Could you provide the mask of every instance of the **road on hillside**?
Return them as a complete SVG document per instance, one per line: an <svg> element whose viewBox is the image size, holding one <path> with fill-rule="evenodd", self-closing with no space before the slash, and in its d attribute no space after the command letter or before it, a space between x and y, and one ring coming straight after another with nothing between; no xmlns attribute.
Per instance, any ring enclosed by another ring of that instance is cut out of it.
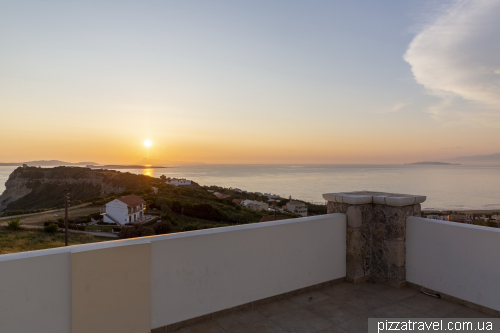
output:
<svg viewBox="0 0 500 333"><path fill-rule="evenodd" d="M33 224L42 223L48 220L55 220L58 218L64 218L64 209L55 209L42 212L36 213L17 215L14 216L0 217L0 221L10 220L14 218L20 218L21 223L26 224ZM85 203L69 208L68 214L70 218L75 217L86 215L99 211L99 207L88 207L92 203ZM0 222L0 226L8 224L5 222Z"/></svg>

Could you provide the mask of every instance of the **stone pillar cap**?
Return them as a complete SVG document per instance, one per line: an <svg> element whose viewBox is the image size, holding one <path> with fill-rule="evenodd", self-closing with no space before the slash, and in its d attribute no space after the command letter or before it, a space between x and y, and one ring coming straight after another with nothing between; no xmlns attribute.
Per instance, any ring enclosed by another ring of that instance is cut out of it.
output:
<svg viewBox="0 0 500 333"><path fill-rule="evenodd" d="M328 201L333 202L352 204L367 204L372 203L398 207L411 205L421 203L426 200L426 196L392 193L368 191L356 191L352 192L344 192L323 194L323 198Z"/></svg>

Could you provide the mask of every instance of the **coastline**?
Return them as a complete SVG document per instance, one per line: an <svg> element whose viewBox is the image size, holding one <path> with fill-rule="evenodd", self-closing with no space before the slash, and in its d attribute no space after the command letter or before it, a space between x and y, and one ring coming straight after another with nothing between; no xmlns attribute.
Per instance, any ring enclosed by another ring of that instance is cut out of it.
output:
<svg viewBox="0 0 500 333"><path fill-rule="evenodd" d="M428 198L422 205L422 211L476 211L485 213L500 210L500 167L432 166L378 166L300 165L222 165L172 166L168 165L167 168L135 169L120 169L116 171L157 177L164 176L174 178L183 178L195 181L201 185L215 185L228 188L239 188L250 192L275 193L287 199L290 195L294 198L315 203L325 202L321 194L345 191L363 190L424 195ZM4 191L4 185L9 176L16 167L1 166L0 171L0 193Z"/></svg>
<svg viewBox="0 0 500 333"><path fill-rule="evenodd" d="M427 213L425 214L436 212L451 212L449 211L460 213L472 215L473 214L494 214L500 212L500 208L498 209L491 209L487 210L481 209L462 209L464 210L456 209L421 209L422 213Z"/></svg>

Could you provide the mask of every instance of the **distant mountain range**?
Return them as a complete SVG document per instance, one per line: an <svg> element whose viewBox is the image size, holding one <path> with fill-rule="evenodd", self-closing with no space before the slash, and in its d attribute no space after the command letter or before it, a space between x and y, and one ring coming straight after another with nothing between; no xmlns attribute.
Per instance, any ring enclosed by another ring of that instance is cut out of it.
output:
<svg viewBox="0 0 500 333"><path fill-rule="evenodd" d="M137 168L139 165L141 168L145 165L155 166L174 165L202 165L206 163L198 162L193 162L171 161L167 160L149 159L145 158L136 164L138 165L104 165L94 162L80 162L76 163L68 162L57 160L40 160L34 161L22 162L0 163L0 166L21 166L26 163L29 166L40 166L44 167L65 166L99 166L107 168L131 168L129 167Z"/></svg>
<svg viewBox="0 0 500 333"><path fill-rule="evenodd" d="M23 162L17 163L18 162L10 163L0 163L0 166L23 166L21 165L26 164L29 166L62 166L69 165L78 166L95 165L99 165L98 163L92 162L81 162L75 163L67 162L56 160L40 160L36 161Z"/></svg>
<svg viewBox="0 0 500 333"><path fill-rule="evenodd" d="M454 163L438 162L422 161L424 162L419 162L404 164L407 165L461 165L458 163Z"/></svg>
<svg viewBox="0 0 500 333"><path fill-rule="evenodd" d="M497 165L498 163L500 166L500 153L494 153L496 154L484 155L462 156L446 159L445 160L445 161L456 162L460 162L466 164L493 164Z"/></svg>

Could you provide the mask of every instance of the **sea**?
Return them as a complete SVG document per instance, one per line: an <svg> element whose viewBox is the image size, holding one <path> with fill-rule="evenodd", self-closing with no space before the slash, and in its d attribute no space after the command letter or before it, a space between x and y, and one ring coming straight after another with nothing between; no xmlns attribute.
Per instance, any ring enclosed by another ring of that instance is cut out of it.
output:
<svg viewBox="0 0 500 333"><path fill-rule="evenodd" d="M203 185L213 185L236 188L253 192L271 193L319 204L325 204L322 194L327 193L355 191L365 190L420 195L428 197L422 205L423 209L450 210L500 210L500 166L431 165L310 165L298 164L296 165L206 165L174 166L162 169L120 169L119 171L158 177L162 175L169 177L185 178ZM5 189L4 184L10 174L16 167L1 166L0 171L0 193Z"/></svg>

